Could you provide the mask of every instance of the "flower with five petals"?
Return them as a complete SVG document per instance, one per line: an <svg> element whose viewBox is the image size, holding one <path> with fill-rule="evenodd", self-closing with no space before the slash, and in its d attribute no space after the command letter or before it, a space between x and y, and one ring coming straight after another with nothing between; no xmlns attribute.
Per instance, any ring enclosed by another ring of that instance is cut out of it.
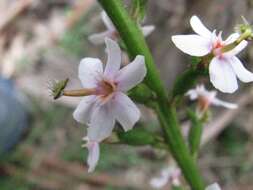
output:
<svg viewBox="0 0 253 190"><path fill-rule="evenodd" d="M243 82L249 82L253 81L253 74L245 68L241 62L236 56L237 54L247 46L247 41L243 40L236 46L232 49L226 52L224 52L222 48L234 42L238 39L240 35L236 33L231 34L224 42L221 37L221 32L217 36L215 30L212 32L204 26L197 16L192 16L190 22L192 29L198 34L180 35L176 35L172 36L172 40L175 45L182 51L187 54L194 56L198 56L201 57L210 54L214 55L209 65L209 72L210 80L214 87L225 93L231 93L235 92L238 88L238 84L237 79L238 78Z"/></svg>
<svg viewBox="0 0 253 190"><path fill-rule="evenodd" d="M229 109L233 109L237 108L237 105L232 103L226 102L217 98L216 95L217 95L217 91L209 91L205 89L204 85L199 85L194 89L192 89L187 92L186 95L189 96L190 100L198 100L198 109L199 111L204 112L208 109L210 105L222 106L227 108Z"/></svg>
<svg viewBox="0 0 253 190"><path fill-rule="evenodd" d="M81 123L88 124L88 129L87 136L84 138L87 142L84 146L88 148L89 153L88 158L89 172L94 170L99 158L99 143L110 136L116 121L120 123L125 131L131 130L140 117L140 112L135 104L126 94L126 92L138 84L142 82L147 72L144 59L144 56L138 55L132 62L120 69L121 61L121 52L117 43L109 38L105 38L106 47L106 51L108 55L107 63L104 69L101 60L94 58L86 58L82 59L79 68L79 77L83 85L84 89L72 91L67 91L63 92L63 95L75 96L77 95L84 96L79 104L73 114L74 119Z"/></svg>

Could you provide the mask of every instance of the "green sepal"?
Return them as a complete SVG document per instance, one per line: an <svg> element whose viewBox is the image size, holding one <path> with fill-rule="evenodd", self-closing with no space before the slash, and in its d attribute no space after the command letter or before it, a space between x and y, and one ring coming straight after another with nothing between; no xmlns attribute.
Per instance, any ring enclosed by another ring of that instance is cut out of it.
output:
<svg viewBox="0 0 253 190"><path fill-rule="evenodd" d="M138 85L132 89L128 92L128 96L135 101L142 104L145 104L149 102L153 99L155 98L155 96L151 90L150 90L148 86L143 83L142 83Z"/></svg>
<svg viewBox="0 0 253 190"><path fill-rule="evenodd" d="M132 0L131 8L130 10L130 14L132 18L136 23L140 23L144 18L146 13L146 7L148 0Z"/></svg>

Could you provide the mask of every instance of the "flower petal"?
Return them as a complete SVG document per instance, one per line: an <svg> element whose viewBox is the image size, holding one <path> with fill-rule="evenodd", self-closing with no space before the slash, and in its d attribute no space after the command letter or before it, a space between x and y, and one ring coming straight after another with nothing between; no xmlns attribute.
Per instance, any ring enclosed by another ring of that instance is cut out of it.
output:
<svg viewBox="0 0 253 190"><path fill-rule="evenodd" d="M155 27L154 25L149 25L141 27L142 32L145 37L152 33L154 31Z"/></svg>
<svg viewBox="0 0 253 190"><path fill-rule="evenodd" d="M237 57L234 56L229 59L230 63L231 64L233 69L237 76L241 81L246 83L248 82L252 82L253 80L253 73L249 71L245 68L241 62Z"/></svg>
<svg viewBox="0 0 253 190"><path fill-rule="evenodd" d="M110 136L114 126L115 122L114 116L112 114L112 110L109 103L102 105L98 105L94 110L91 116L91 120L90 124L88 128L88 136L92 141L96 141L100 142L106 138Z"/></svg>
<svg viewBox="0 0 253 190"><path fill-rule="evenodd" d="M203 37L207 38L211 38L212 32L211 34L210 30L205 27L198 17L194 15L194 16L191 17L190 22L192 29L198 34Z"/></svg>
<svg viewBox="0 0 253 190"><path fill-rule="evenodd" d="M238 33L234 33L229 36L228 37L225 41L224 41L226 45L230 44L236 41L240 36L240 34Z"/></svg>
<svg viewBox="0 0 253 190"><path fill-rule="evenodd" d="M81 60L79 67L79 77L84 88L92 88L96 87L97 81L98 77L99 78L103 71L103 67L102 63L99 59L93 58L85 58Z"/></svg>
<svg viewBox="0 0 253 190"><path fill-rule="evenodd" d="M178 48L185 53L194 56L203 56L208 54L211 50L211 45L210 41L198 35L176 35L171 37L173 42L176 46Z"/></svg>
<svg viewBox="0 0 253 190"><path fill-rule="evenodd" d="M238 107L237 104L233 104L233 103L226 102L217 98L213 98L211 103L214 105L218 106L222 106L229 109L236 109Z"/></svg>
<svg viewBox="0 0 253 190"><path fill-rule="evenodd" d="M101 13L101 17L108 30L113 31L115 31L116 30L114 25L109 17L106 13L107 12L103 11Z"/></svg>
<svg viewBox="0 0 253 190"><path fill-rule="evenodd" d="M242 41L242 42L238 44L235 48L223 54L223 56L228 57L230 57L236 55L240 52L247 46L248 42L245 40Z"/></svg>
<svg viewBox="0 0 253 190"><path fill-rule="evenodd" d="M88 172L92 172L94 171L99 159L100 153L99 147L99 143L94 141L95 142L89 141L88 141L86 145L86 146L88 150L88 154L87 163L89 167L88 168Z"/></svg>
<svg viewBox="0 0 253 190"><path fill-rule="evenodd" d="M116 120L121 124L125 131L132 129L135 124L140 118L140 112L139 110L133 101L126 95L120 92L118 92L115 97L113 101L113 110Z"/></svg>
<svg viewBox="0 0 253 190"><path fill-rule="evenodd" d="M198 98L198 94L196 90L194 89L189 90L186 94L186 96L189 96L190 100L194 100Z"/></svg>
<svg viewBox="0 0 253 190"><path fill-rule="evenodd" d="M228 60L226 59L221 59L216 57L214 58L213 58L209 66L209 70L210 80L216 89L218 89L223 92L226 93L232 93L238 89L238 86L236 76Z"/></svg>
<svg viewBox="0 0 253 190"><path fill-rule="evenodd" d="M78 122L82 123L83 124L88 124L90 122L92 110L93 110L93 106L95 102L96 97L92 95L91 96L87 96L82 98L82 99L75 110L73 114L74 119Z"/></svg>
<svg viewBox="0 0 253 190"><path fill-rule="evenodd" d="M108 55L107 63L105 67L104 75L108 77L109 78L113 77L116 72L120 69L121 61L121 51L117 43L114 41L108 38L105 39L106 47L106 51Z"/></svg>
<svg viewBox="0 0 253 190"><path fill-rule="evenodd" d="M90 35L88 38L89 41L95 45L99 45L104 43L105 42L105 38L108 37L110 38L112 34L112 32L110 31L106 31L104 32Z"/></svg>
<svg viewBox="0 0 253 190"><path fill-rule="evenodd" d="M213 184L208 186L205 190L221 190L220 186L216 183Z"/></svg>
<svg viewBox="0 0 253 190"><path fill-rule="evenodd" d="M118 82L118 89L123 91L127 91L129 90L141 82L144 78L147 72L147 69L146 69L144 56L138 55L133 61L121 69L114 80Z"/></svg>

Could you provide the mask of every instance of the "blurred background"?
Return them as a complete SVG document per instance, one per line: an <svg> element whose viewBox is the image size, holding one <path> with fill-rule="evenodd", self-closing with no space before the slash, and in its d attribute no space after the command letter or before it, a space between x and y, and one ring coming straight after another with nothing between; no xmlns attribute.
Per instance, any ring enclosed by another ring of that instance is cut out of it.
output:
<svg viewBox="0 0 253 190"><path fill-rule="evenodd" d="M85 163L87 151L81 148L82 138L85 134L85 127L75 122L72 113L80 99L76 98L63 98L54 102L48 92L48 84L51 80L70 78L68 88L77 88L81 86L77 76L77 70L80 59L87 56L100 58L106 60L104 45L94 46L86 38L91 34L106 30L100 18L101 9L95 0L0 0L0 127L0 190L7 190L96 190L131 190L154 189L150 184L151 179L160 175L162 169L168 167L171 160L165 152L147 147L133 147L125 145L116 145L102 144L101 156L96 172L87 175L87 168ZM223 99L236 102L241 106L236 110L229 110L213 108L211 118L205 129L203 140L203 144L198 163L205 178L208 183L216 181L226 190L253 190L253 184L253 104L253 84L241 85L239 91L233 95L222 97ZM157 28L147 39L155 58L156 63L169 90L176 76L189 66L190 58L175 48L170 39L171 35L191 32L188 19L194 14L198 15L209 29L223 30L224 38L233 31L235 25L242 22L240 16L243 15L251 23L253 16L253 0L158 0L154 1L150 0L145 24L154 24ZM146 127L154 131L158 130L157 122L152 112L142 107L142 120ZM246 50L240 55L246 67L252 70L253 48L251 43ZM179 113L183 126L188 126L183 112L180 108ZM168 185L159 189L170 189Z"/></svg>

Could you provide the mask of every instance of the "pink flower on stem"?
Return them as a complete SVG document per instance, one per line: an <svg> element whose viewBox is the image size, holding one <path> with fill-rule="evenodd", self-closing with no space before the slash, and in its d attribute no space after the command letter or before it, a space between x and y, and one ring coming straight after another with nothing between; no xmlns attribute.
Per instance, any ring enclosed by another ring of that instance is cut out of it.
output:
<svg viewBox="0 0 253 190"><path fill-rule="evenodd" d="M213 184L208 186L205 190L221 190L220 186L216 183Z"/></svg>
<svg viewBox="0 0 253 190"><path fill-rule="evenodd" d="M237 105L232 103L226 102L217 98L217 91L207 91L204 86L205 85L199 85L194 89L192 89L187 92L186 95L189 96L190 100L198 100L198 107L199 111L204 112L208 109L210 105L221 106L222 106L229 109L233 109L237 108Z"/></svg>
<svg viewBox="0 0 253 190"><path fill-rule="evenodd" d="M160 176L153 178L150 181L150 185L154 188L159 189L164 187L168 183L173 186L177 186L176 187L181 185L180 178L181 174L181 170L177 167L175 165L171 165L171 166L165 168L161 171Z"/></svg>
<svg viewBox="0 0 253 190"><path fill-rule="evenodd" d="M96 58L86 58L82 59L79 68L79 77L83 85L84 89L78 90L78 96L83 94L83 98L77 107L73 114L74 119L81 123L88 125L87 139L87 147L89 151L88 162L90 166L90 172L94 169L99 157L99 149L98 143L110 136L114 127L116 120L120 123L125 131L131 130L140 117L140 111L132 100L126 95L127 91L131 89L142 81L147 73L144 58L144 56L139 55L130 63L126 66L120 69L121 61L121 52L117 43L110 39L106 38L105 40L106 46L106 51L108 55L107 63L104 69L101 61Z"/></svg>
<svg viewBox="0 0 253 190"><path fill-rule="evenodd" d="M234 42L238 39L240 35L236 33L231 34L224 42L221 37L222 31L217 36L215 30L212 32L204 26L197 16L192 16L190 22L192 29L198 34L180 35L176 35L172 36L172 40L176 47L185 53L193 56L197 56L201 57L212 53L214 57L212 59L209 66L209 72L210 80L214 87L221 91L225 93L231 93L235 92L238 88L238 84L237 79L238 78L243 82L253 82L253 74L245 68L241 62L236 56L236 55L246 47L248 42L245 40L241 41L236 47L229 51L225 52L222 51L222 48Z"/></svg>
<svg viewBox="0 0 253 190"><path fill-rule="evenodd" d="M102 20L105 25L107 29L106 31L100 33L94 34L89 36L89 41L96 45L102 44L104 43L104 39L107 37L111 39L116 40L119 38L119 35L114 25L111 20L105 12L103 12L105 11L101 12L101 16ZM152 33L155 28L155 26L151 25L146 25L148 26L143 26L139 28L142 30L144 36L147 36Z"/></svg>

